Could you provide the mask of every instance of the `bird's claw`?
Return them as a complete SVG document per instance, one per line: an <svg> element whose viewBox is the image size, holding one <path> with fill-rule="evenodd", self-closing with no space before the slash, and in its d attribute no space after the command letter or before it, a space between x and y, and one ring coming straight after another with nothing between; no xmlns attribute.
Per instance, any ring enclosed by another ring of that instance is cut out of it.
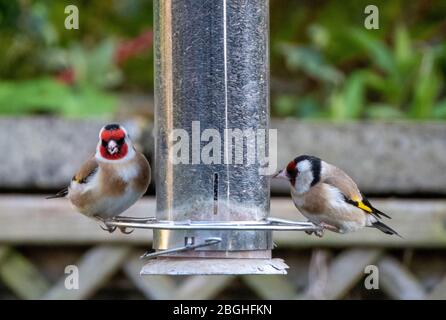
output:
<svg viewBox="0 0 446 320"><path fill-rule="evenodd" d="M107 225L104 221L105 227L101 225L100 226L101 229L105 231L109 231L107 232L112 233L118 228L115 226L111 226Z"/></svg>
<svg viewBox="0 0 446 320"><path fill-rule="evenodd" d="M117 228L121 231L120 232L127 235L132 233L135 230L133 229L129 229L128 227L124 227L122 226ZM112 221L117 222L122 221L126 218L124 217L114 217L113 216Z"/></svg>
<svg viewBox="0 0 446 320"><path fill-rule="evenodd" d="M104 222L105 226L105 227L101 225L99 226L105 231L109 231L107 232L112 233L117 229L119 229L121 233L126 234L126 235L131 234L134 230L135 229L130 229L127 227L123 227L111 226L106 223L108 222Z"/></svg>
<svg viewBox="0 0 446 320"><path fill-rule="evenodd" d="M126 227L119 227L119 229L121 232L122 233L127 235L133 233L134 229L129 229ZM130 231L127 231L128 230Z"/></svg>
<svg viewBox="0 0 446 320"><path fill-rule="evenodd" d="M322 238L324 234L324 230L326 229L322 228L321 229L314 231L314 233L317 237Z"/></svg>
<svg viewBox="0 0 446 320"><path fill-rule="evenodd" d="M95 218L100 222L99 225L102 230L107 231L110 233L112 233L118 228L115 226L111 226L109 225L107 220L103 219L102 217L96 216ZM100 224L102 223L103 225Z"/></svg>
<svg viewBox="0 0 446 320"><path fill-rule="evenodd" d="M311 235L313 234L320 238L322 238L324 235L325 229L332 230L336 227L334 227L323 222L318 224L312 223L314 224L316 228L313 230L306 230L305 233L309 234L307 235ZM309 222L311 222L310 220Z"/></svg>
<svg viewBox="0 0 446 320"><path fill-rule="evenodd" d="M102 230L107 231L110 233L112 233L118 229L119 229L121 233L126 234L131 234L134 230L135 229L130 229L127 227L120 226L122 227L115 226L112 226L108 224L109 221L113 222L119 220L115 218L113 218L110 220L106 220L102 218L97 216L96 219L103 223L103 225L99 225Z"/></svg>
<svg viewBox="0 0 446 320"><path fill-rule="evenodd" d="M107 232L112 233L116 230L116 227L113 227L108 225L106 220L99 216L94 216L94 217L99 223L100 228L105 231L109 231ZM102 223L103 225L100 224Z"/></svg>
<svg viewBox="0 0 446 320"><path fill-rule="evenodd" d="M305 231L305 233L307 233L309 235L315 234L317 237L322 238L324 234L324 229L323 227L317 230Z"/></svg>

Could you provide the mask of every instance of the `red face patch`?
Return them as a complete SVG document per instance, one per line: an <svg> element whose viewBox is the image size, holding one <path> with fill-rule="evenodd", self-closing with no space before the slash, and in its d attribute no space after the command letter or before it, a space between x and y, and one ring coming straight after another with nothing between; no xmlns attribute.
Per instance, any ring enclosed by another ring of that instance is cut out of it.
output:
<svg viewBox="0 0 446 320"><path fill-rule="evenodd" d="M99 150L102 157L109 160L116 160L124 158L128 152L128 146L124 139L126 136L125 131L117 126L110 130L105 129L101 132L101 136L100 138L102 142ZM115 141L118 148L118 152L112 154L107 150L107 146L110 141Z"/></svg>
<svg viewBox="0 0 446 320"><path fill-rule="evenodd" d="M296 164L294 160L288 163L290 164L287 165L287 169L286 167L287 172L291 172L295 171L296 167Z"/></svg>
<svg viewBox="0 0 446 320"><path fill-rule="evenodd" d="M125 133L122 129L119 129L115 130L103 130L101 134L101 140L107 141L114 140L119 140L125 138Z"/></svg>
<svg viewBox="0 0 446 320"><path fill-rule="evenodd" d="M107 151L106 147L105 147L101 145L100 148L100 152L102 157L109 160L118 160L123 158L127 155L128 151L128 147L127 143L123 143L118 152L112 155Z"/></svg>

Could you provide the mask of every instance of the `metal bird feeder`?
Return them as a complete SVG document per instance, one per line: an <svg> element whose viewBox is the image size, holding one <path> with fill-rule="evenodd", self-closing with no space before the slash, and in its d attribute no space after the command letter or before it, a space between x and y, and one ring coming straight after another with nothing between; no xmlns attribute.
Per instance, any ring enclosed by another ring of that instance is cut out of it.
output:
<svg viewBox="0 0 446 320"><path fill-rule="evenodd" d="M271 259L273 244L272 231L312 231L317 229L313 224L269 218L270 205L269 198L269 176L259 174L260 161L249 163L247 152L243 152L243 164L224 161L227 152L232 150L221 145L221 162L203 163L202 159L196 159L208 141L203 141L201 135L205 129L212 129L223 139L228 137L227 129L251 130L256 131L269 129L269 97L268 0L215 0L207 1L185 0L155 0L154 4L155 18L155 38L156 164L155 175L156 179L157 207L156 217L145 219L122 219L111 224L123 228L142 228L153 229L153 253L144 254L143 258L151 258L141 271L142 275L161 274L181 275L190 274L285 274L287 266L281 259ZM171 135L177 129L183 130L188 138L191 151L186 150L187 154L181 154L189 163L175 163L171 160L178 153ZM268 151L268 138L265 142Z"/></svg>

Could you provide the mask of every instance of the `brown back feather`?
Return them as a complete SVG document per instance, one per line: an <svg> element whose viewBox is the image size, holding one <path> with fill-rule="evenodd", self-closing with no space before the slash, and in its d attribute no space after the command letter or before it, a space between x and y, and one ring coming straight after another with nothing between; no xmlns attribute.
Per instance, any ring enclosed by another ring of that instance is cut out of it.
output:
<svg viewBox="0 0 446 320"><path fill-rule="evenodd" d="M359 189L354 181L342 170L336 167L331 165L327 165L327 171L321 179L321 182L328 184L339 189L344 195L350 199L357 200L362 200L362 195Z"/></svg>
<svg viewBox="0 0 446 320"><path fill-rule="evenodd" d="M85 162L74 176L73 179L74 180L79 183L86 183L91 176L97 171L98 167L98 163L95 158L94 156L89 159L89 160Z"/></svg>

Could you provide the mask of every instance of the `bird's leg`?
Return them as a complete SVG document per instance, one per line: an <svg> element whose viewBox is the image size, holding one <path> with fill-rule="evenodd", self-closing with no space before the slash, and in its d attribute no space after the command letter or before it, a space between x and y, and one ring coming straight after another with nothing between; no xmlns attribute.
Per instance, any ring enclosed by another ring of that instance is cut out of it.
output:
<svg viewBox="0 0 446 320"><path fill-rule="evenodd" d="M102 230L107 231L110 233L113 233L116 229L118 227L114 226L111 226L107 225L107 220L99 216L96 216L94 217L105 225L103 227L100 223L99 225Z"/></svg>
<svg viewBox="0 0 446 320"><path fill-rule="evenodd" d="M321 227L322 227L322 234L323 236L323 231L326 229L331 231L334 232L339 233L339 228L338 228L335 226L322 222L318 225ZM317 233L316 234L317 236Z"/></svg>
<svg viewBox="0 0 446 320"><path fill-rule="evenodd" d="M317 237L323 237L325 229L334 232L339 232L339 229L336 227L332 225L322 222L316 225L321 228L321 229L313 231L305 231L306 233L310 235L314 233Z"/></svg>
<svg viewBox="0 0 446 320"><path fill-rule="evenodd" d="M339 232L339 229L336 227L332 225L331 225L323 222L318 225L325 229L335 232Z"/></svg>

